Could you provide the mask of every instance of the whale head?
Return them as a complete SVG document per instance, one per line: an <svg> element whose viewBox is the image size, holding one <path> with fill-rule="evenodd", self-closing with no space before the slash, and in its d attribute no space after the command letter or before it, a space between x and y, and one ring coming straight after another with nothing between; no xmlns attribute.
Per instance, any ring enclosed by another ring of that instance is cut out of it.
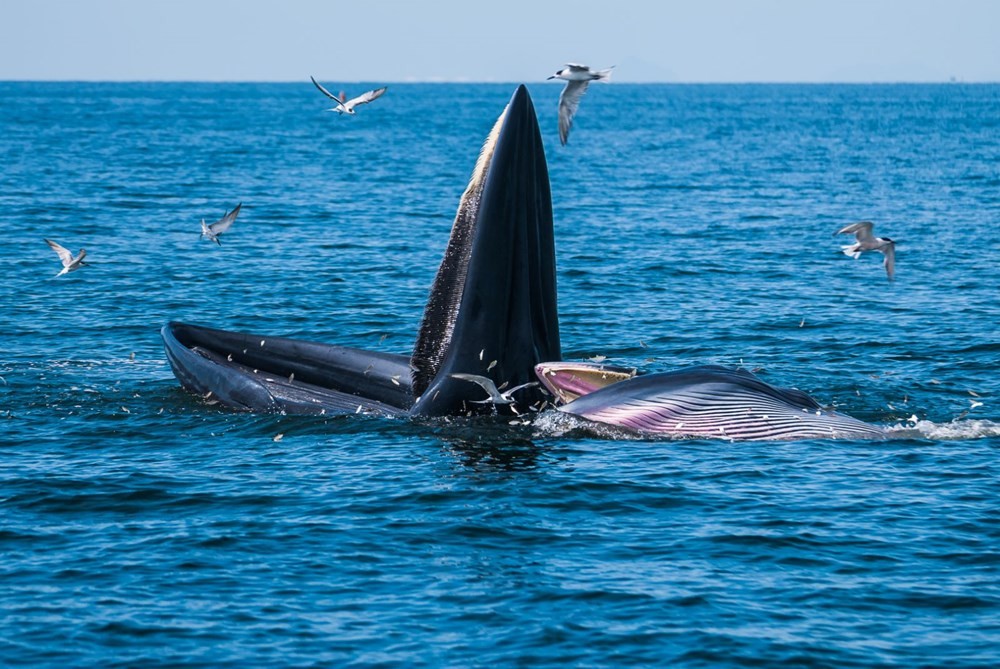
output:
<svg viewBox="0 0 1000 669"><path fill-rule="evenodd" d="M413 392L416 399L412 411L415 415L447 415L524 409L544 399L541 389L529 386L517 394L512 408L476 403L485 398L481 387L463 381L454 374L475 375L491 378L500 391L535 381L534 367L537 363L561 359L557 309L555 261L551 196L545 156L536 114L526 87L519 86L486 139L467 187L461 198L445 254L434 280L411 358Z"/></svg>

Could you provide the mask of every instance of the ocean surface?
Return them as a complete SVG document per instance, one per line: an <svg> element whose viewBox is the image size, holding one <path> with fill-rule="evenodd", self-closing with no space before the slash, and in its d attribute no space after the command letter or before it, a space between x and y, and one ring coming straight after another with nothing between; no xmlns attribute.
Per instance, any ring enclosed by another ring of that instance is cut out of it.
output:
<svg viewBox="0 0 1000 669"><path fill-rule="evenodd" d="M593 357L658 372L704 362L745 367L772 384L794 386L854 417L891 427L898 440L742 442L641 439L549 412L524 425L464 420L415 421L365 417L316 418L230 413L182 391L165 361L158 330L170 320L404 353L411 349L425 299L480 146L515 85L390 84L387 95L346 118L325 111L327 102L306 79L298 84L0 83L0 667L623 667L994 667L1000 665L1000 85L592 85L566 147L559 145L555 122L560 85L531 82L552 177L564 359ZM851 239L833 232L861 218L897 242L896 281L888 282L877 253L854 260L838 252ZM241 201L242 213L219 247L199 237L199 221L213 221ZM87 251L90 266L54 279L61 264L42 238Z"/></svg>

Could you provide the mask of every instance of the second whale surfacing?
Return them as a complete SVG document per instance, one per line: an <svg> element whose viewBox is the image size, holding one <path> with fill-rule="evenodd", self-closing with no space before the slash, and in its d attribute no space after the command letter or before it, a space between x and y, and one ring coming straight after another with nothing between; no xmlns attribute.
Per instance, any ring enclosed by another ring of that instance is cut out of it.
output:
<svg viewBox="0 0 1000 669"><path fill-rule="evenodd" d="M646 434L676 437L719 437L727 439L885 438L883 429L822 408L801 391L774 388L745 371L714 367L700 367L660 374L636 375L632 369L561 362L551 196L546 161L535 111L526 87L519 86L485 141L468 186L462 196L445 253L430 292L412 354L398 355L372 352L351 347L221 330L171 321L160 331L171 368L185 389L235 410L330 415L364 412L385 415L436 416L487 414L513 415L539 409L554 397L561 411ZM491 379L500 392L523 385L510 404L483 402L484 388L464 380L473 376Z"/></svg>

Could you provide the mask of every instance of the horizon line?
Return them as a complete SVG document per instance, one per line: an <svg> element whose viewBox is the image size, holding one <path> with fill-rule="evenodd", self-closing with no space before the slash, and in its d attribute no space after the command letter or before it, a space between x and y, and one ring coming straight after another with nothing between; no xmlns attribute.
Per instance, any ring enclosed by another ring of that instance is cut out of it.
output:
<svg viewBox="0 0 1000 669"><path fill-rule="evenodd" d="M953 77L945 80L916 80L894 79L858 81L852 80L801 81L785 80L704 81L690 80L658 80L614 81L613 85L937 85L965 84L970 85L1000 85L1000 80L966 80ZM158 79L154 78L146 79L55 78L47 79L13 78L0 78L0 83L37 83L68 84L72 83L115 84L296 84L301 82L297 79ZM543 80L533 82L513 79L507 80L429 79L424 80L412 79L395 80L385 79L329 79L325 81L335 81L339 84L369 84L378 82L387 85L456 85L511 85L537 83L554 86L562 83Z"/></svg>

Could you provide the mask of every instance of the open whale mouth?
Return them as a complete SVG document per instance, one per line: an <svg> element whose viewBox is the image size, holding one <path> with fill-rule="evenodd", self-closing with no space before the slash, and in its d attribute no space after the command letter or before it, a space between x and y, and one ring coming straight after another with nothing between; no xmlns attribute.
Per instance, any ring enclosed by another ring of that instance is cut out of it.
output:
<svg viewBox="0 0 1000 669"><path fill-rule="evenodd" d="M438 416L492 413L516 414L542 409L552 399L562 412L652 435L738 439L885 438L885 430L825 409L800 390L772 387L750 373L711 365L639 376L633 368L597 364L561 362L551 196L544 152L534 109L525 87L520 85L488 136L459 205L445 253L435 278L411 355L381 354L343 346L225 331L173 322L163 327L162 336L170 365L183 386L209 400L239 410L317 414L368 413Z"/></svg>
<svg viewBox="0 0 1000 669"><path fill-rule="evenodd" d="M541 390L533 385L535 363L560 358L551 198L545 156L534 108L525 86L519 86L487 137L459 205L449 241L429 295L412 355L386 355L343 346L220 330L172 321L161 330L168 361L183 387L207 399L238 410L327 414L365 412L441 415L489 412L514 412L545 400ZM463 380L471 376L488 380L501 394L525 384L511 404L485 402L483 386Z"/></svg>
<svg viewBox="0 0 1000 669"><path fill-rule="evenodd" d="M597 363L573 362L540 362L535 367L535 372L539 380L555 399L555 404L567 404L583 396L610 385L636 376L637 368Z"/></svg>

